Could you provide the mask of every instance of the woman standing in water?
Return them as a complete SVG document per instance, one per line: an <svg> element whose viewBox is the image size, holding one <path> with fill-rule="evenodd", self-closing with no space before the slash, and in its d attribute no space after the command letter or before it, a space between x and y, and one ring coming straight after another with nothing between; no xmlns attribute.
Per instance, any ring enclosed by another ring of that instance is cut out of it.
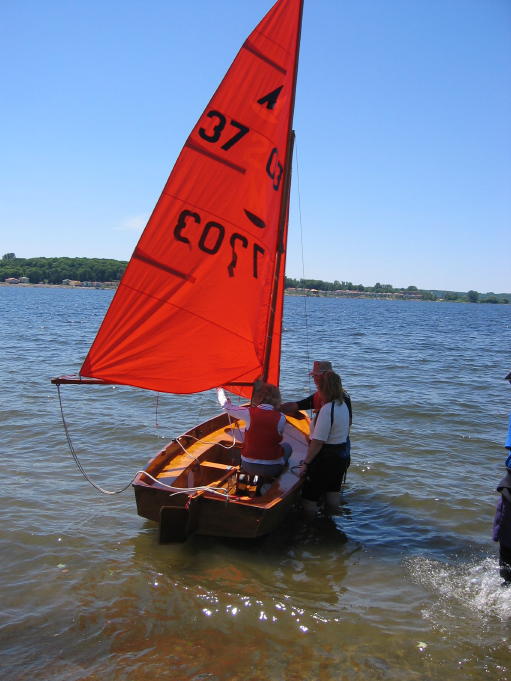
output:
<svg viewBox="0 0 511 681"><path fill-rule="evenodd" d="M318 376L317 385L323 404L318 413L305 459L301 465L301 474L306 477L302 490L302 497L306 514L312 518L317 512L320 499L325 498L327 512L334 513L338 510L339 496L343 479L349 463L348 443L350 422L350 414L345 400L340 376L330 369Z"/></svg>

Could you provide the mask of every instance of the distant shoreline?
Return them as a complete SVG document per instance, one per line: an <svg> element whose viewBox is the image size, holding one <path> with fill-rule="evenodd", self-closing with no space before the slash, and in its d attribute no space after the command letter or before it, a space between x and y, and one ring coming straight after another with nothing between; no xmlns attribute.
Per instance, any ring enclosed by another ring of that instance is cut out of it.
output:
<svg viewBox="0 0 511 681"><path fill-rule="evenodd" d="M296 290L284 289L284 295L292 297L323 298L366 299L385 301L405 301L424 302L443 303L447 302L471 304L494 304L503 305L510 304L506 302L490 303L485 303L484 299L472 302L461 298L453 300L438 298L434 300L423 299L420 295L405 292L379 293L375 292L343 291L322 291L311 289ZM81 286L61 284L51 284L41 283L37 284L25 283L9 283L0 281L0 287L13 288L38 288L72 290L106 290L113 291L117 290L117 286L110 285L102 285L98 281L98 285L90 286Z"/></svg>
<svg viewBox="0 0 511 681"><path fill-rule="evenodd" d="M24 283L11 284L13 283L0 282L0 287L17 288L37 288L60 289L87 290L116 290L117 286L76 286L60 284L46 284L42 283L38 284Z"/></svg>
<svg viewBox="0 0 511 681"><path fill-rule="evenodd" d="M399 292L391 293L357 292L358 293L346 292L339 293L335 292L322 291L313 293L309 292L298 292L284 290L285 295L292 297L323 298L339 298L356 300L359 299L368 299L384 301L404 301L423 302L442 303L446 302L465 303L470 302L462 299L452 300L447 300L440 298L433 300L424 299L420 296L416 296L404 295Z"/></svg>
<svg viewBox="0 0 511 681"><path fill-rule="evenodd" d="M0 285L11 285L66 289L71 288L93 288L102 290L117 289L128 265L127 261L102 258L64 257L47 257L17 258L13 252L4 254L0 260ZM378 282L371 286L336 280L332 282L308 278L294 278L284 275L284 291L286 295L292 295L314 297L338 297L400 300L414 300L500 304L511 304L511 293L478 292L472 289L467 291L455 291L444 289L423 289L413 285L397 288L390 284Z"/></svg>

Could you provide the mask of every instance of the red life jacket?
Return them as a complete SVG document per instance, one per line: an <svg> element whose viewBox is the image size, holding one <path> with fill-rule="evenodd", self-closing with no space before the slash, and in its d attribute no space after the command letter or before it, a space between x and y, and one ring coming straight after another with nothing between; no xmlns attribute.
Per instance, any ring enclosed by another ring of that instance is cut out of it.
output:
<svg viewBox="0 0 511 681"><path fill-rule="evenodd" d="M318 390L313 395L312 399L313 411L317 414L325 403Z"/></svg>
<svg viewBox="0 0 511 681"><path fill-rule="evenodd" d="M279 459L283 456L283 450L279 443L281 442L282 436L278 431L278 424L281 417L281 412L276 410L268 410L255 407L249 407L250 417L250 427L245 433L245 438L242 450L243 457L250 459L256 459L268 461L273 461Z"/></svg>

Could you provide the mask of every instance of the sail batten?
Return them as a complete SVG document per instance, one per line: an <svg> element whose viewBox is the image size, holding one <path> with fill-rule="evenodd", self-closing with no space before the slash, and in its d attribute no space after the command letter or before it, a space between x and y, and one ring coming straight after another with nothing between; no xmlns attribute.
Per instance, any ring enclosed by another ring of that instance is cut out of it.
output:
<svg viewBox="0 0 511 681"><path fill-rule="evenodd" d="M183 272L171 267L165 263L160 262L146 254L137 248L131 257L137 259L146 264L156 268L173 275L184 280L189 281L193 283L196 280L193 276Z"/></svg>
<svg viewBox="0 0 511 681"><path fill-rule="evenodd" d="M79 374L83 376L166 392L187 393L229 384L234 392L249 395L248 385L263 375L271 382L279 383L280 341L290 168L289 150L296 79L302 0L278 0L243 44L229 70L188 137L132 257L103 322Z"/></svg>
<svg viewBox="0 0 511 681"><path fill-rule="evenodd" d="M246 169L240 166L231 162L227 159L220 156L214 153L193 141L189 139L186 143L186 147L190 149L230 168L242 174L246 173Z"/></svg>
<svg viewBox="0 0 511 681"><path fill-rule="evenodd" d="M261 59L286 76L287 71L284 67L275 62L258 50L254 44L253 44L248 40L243 45L244 49L248 50L257 57Z"/></svg>

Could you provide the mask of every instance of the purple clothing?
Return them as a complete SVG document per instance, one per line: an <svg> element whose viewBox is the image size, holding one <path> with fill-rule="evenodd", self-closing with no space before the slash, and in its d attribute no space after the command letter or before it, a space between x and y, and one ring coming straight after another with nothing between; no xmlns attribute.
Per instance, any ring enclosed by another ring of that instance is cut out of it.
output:
<svg viewBox="0 0 511 681"><path fill-rule="evenodd" d="M506 497L508 496L511 489L511 471L508 471L497 487L497 491L501 494L497 504L493 527L493 540L500 542L501 545L511 548L511 504ZM502 494L503 490L507 490L508 494Z"/></svg>

